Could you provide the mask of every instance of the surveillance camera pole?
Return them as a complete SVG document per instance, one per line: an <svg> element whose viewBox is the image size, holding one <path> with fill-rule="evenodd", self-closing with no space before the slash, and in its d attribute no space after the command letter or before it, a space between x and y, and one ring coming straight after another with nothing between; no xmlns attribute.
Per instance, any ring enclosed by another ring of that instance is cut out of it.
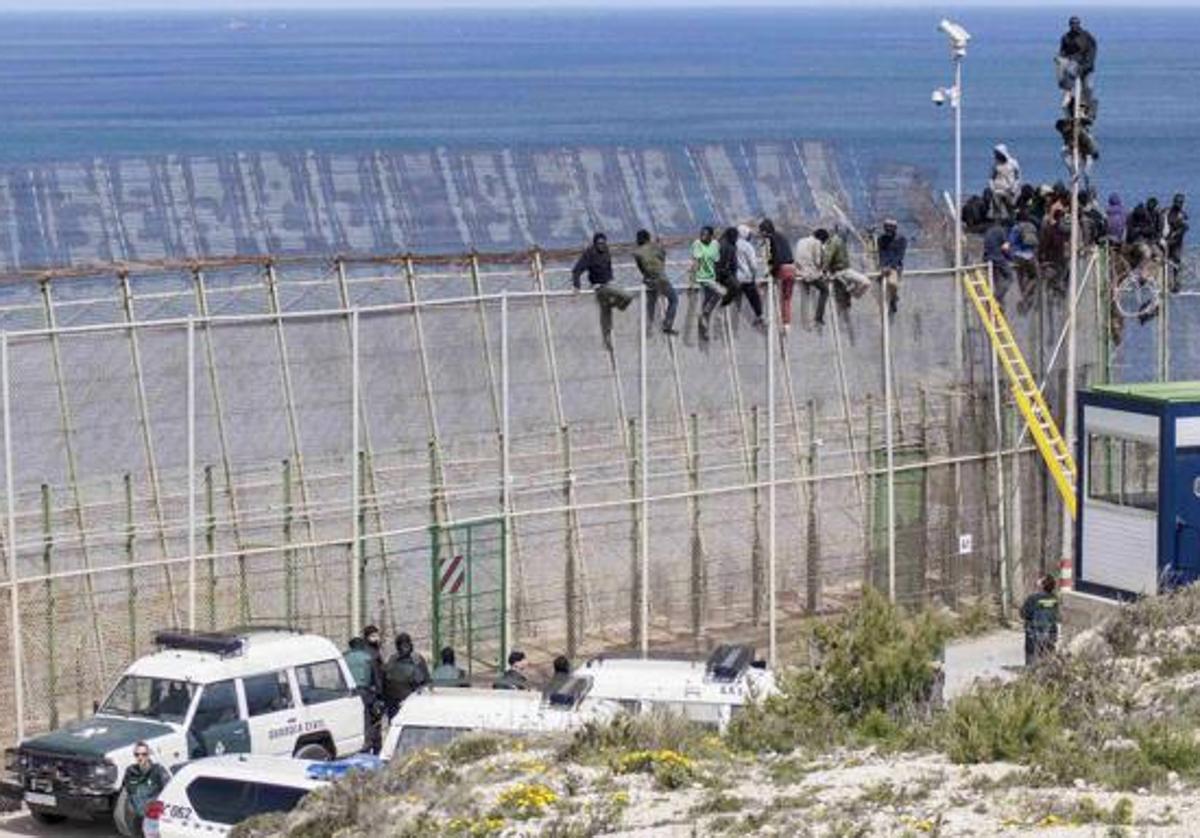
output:
<svg viewBox="0 0 1200 838"><path fill-rule="evenodd" d="M955 284L955 346L956 374L961 382L964 361L963 344L963 300L960 288L963 259L962 201L962 106L963 102L962 67L966 51L965 45L952 47L955 71L954 94L950 100L954 111L955 159L954 278Z"/></svg>
<svg viewBox="0 0 1200 838"><path fill-rule="evenodd" d="M1076 435L1076 391L1077 369L1076 329L1077 313L1078 257L1080 242L1079 194L1080 176L1080 126L1082 82L1082 74L1077 74L1074 81L1072 111L1071 215L1069 277L1067 304L1067 371L1065 417L1065 439L1069 448L1073 446ZM1062 558L1073 561L1074 551L1073 547L1074 521L1069 508L1064 503L1062 517Z"/></svg>

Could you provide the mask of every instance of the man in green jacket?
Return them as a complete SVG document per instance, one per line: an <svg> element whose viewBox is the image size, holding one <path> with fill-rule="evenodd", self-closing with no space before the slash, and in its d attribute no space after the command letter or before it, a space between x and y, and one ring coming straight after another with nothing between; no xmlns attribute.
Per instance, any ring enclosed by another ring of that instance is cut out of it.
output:
<svg viewBox="0 0 1200 838"><path fill-rule="evenodd" d="M1040 590L1027 597L1021 608L1021 615L1025 628L1025 658L1027 667L1032 667L1043 657L1053 653L1057 642L1059 615L1059 600L1056 594L1056 582L1052 576L1046 575L1041 581Z"/></svg>
<svg viewBox="0 0 1200 838"><path fill-rule="evenodd" d="M122 782L122 788L125 796L126 816L126 823L133 827L133 834L140 835L147 805L159 796L170 777L166 769L152 760L149 746L145 741L138 741L134 747L135 762L126 769Z"/></svg>
<svg viewBox="0 0 1200 838"><path fill-rule="evenodd" d="M666 252L661 242L653 239L649 231L642 229L637 231L636 238L637 246L633 252L635 262L642 276L646 287L647 327L653 327L658 298L660 294L667 300L667 307L662 326L663 334L670 335L677 335L673 325L678 305L678 294L666 275Z"/></svg>

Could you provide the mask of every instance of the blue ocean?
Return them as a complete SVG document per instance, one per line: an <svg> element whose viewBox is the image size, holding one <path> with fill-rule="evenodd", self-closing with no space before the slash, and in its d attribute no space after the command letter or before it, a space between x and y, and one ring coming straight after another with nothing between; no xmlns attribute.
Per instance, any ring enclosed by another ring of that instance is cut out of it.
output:
<svg viewBox="0 0 1200 838"><path fill-rule="evenodd" d="M341 152L406 147L647 143L799 138L830 140L864 166L883 160L919 164L942 187L952 180L952 114L930 103L931 90L951 82L950 56L934 10L786 10L383 13L274 13L267 15L8 15L0 34L0 164L72 160L100 156L311 149ZM1099 39L1099 189L1136 197L1192 190L1200 180L1200 108L1195 104L1200 77L1200 10L1130 8L1088 11L1083 22ZM1053 126L1060 103L1050 64L1069 12L1063 9L971 10L956 16L974 35L965 67L965 155L967 188L978 188L988 170L991 145L1004 141L1021 160L1027 179L1052 181L1065 175Z"/></svg>

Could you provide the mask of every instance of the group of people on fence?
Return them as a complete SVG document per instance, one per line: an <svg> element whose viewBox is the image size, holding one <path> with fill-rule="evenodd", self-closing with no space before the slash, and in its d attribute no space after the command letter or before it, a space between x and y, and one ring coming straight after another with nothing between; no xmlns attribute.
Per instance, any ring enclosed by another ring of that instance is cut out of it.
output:
<svg viewBox="0 0 1200 838"><path fill-rule="evenodd" d="M839 229L815 228L793 245L768 217L759 221L756 230L745 224L725 227L719 235L713 226L703 226L689 248L688 284L702 299L697 325L700 340L709 341L713 312L746 301L756 328L767 329L761 289L769 277L778 289L779 329L786 335L792 322L792 302L797 282L804 293L817 293L815 323L822 326L830 292L844 311L872 286L869 277L853 268L843 233ZM572 269L572 285L579 291L585 274L595 295L600 312L600 326L605 347L612 350L613 310L624 311L635 297L614 284L613 258L606 233L595 233L591 245L583 251ZM680 295L668 276L666 246L644 229L637 232L632 257L645 285L647 325L654 326L660 298L666 303L660 327L665 335L675 336ZM880 271L892 315L897 311L907 243L895 220L887 219L876 242Z"/></svg>
<svg viewBox="0 0 1200 838"><path fill-rule="evenodd" d="M431 670L422 655L415 651L410 634L402 632L395 637L395 653L385 658L378 627L368 624L359 636L352 638L344 656L355 682L356 690L363 702L367 749L378 754L382 744L382 727L385 719L391 720L408 697L425 686L457 688L470 686L469 674L457 664L455 649L449 645L440 650L440 663ZM491 683L494 689L519 690L535 689L527 656L521 650L512 650L507 656L507 668ZM553 674L543 691L552 692L570 675L570 660L561 654L553 661Z"/></svg>
<svg viewBox="0 0 1200 838"><path fill-rule="evenodd" d="M1113 192L1104 207L1089 180L1092 165L1099 156L1099 147L1090 133L1099 107L1092 80L1099 46L1094 36L1083 28L1079 17L1072 17L1054 60L1063 113L1055 126L1063 141L1063 156L1070 177L1079 181L1079 240L1081 248L1106 243L1122 256L1135 276L1156 277L1166 268L1170 290L1178 290L1184 239L1189 227L1184 194L1176 194L1169 209L1160 209L1157 198L1151 197L1128 213L1119 195ZM1065 293L1069 270L1071 239L1071 190L1064 181L1036 185L1022 181L1020 162L1005 143L993 147L993 160L987 183L981 194L969 197L961 209L961 222L967 232L983 235L983 259L992 266L996 298L1002 302L1014 279L1019 283L1022 309L1029 305L1039 284L1061 295ZM1075 172L1076 144L1080 171Z"/></svg>

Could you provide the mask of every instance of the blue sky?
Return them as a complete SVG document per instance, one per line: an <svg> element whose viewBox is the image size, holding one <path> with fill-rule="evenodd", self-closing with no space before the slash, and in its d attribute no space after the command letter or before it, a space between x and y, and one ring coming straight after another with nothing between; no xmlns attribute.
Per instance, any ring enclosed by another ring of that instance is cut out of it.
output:
<svg viewBox="0 0 1200 838"><path fill-rule="evenodd" d="M729 0L569 0L239 0L104 0L0 0L0 11L17 12L61 11L211 11L229 14L296 9L313 10L321 9L342 10L357 8L378 10L423 8L428 9L472 7L497 9L519 7L540 8L587 7L645 7L732 6ZM781 7L818 6L844 9L886 6L923 8L938 12L952 13L985 6L1024 6L1071 5L1043 0L954 0L950 2L932 2L926 0L751 0L752 5ZM1148 5L1185 8L1200 6L1200 0L1153 0ZM1092 0L1087 6L1132 6L1130 0Z"/></svg>

